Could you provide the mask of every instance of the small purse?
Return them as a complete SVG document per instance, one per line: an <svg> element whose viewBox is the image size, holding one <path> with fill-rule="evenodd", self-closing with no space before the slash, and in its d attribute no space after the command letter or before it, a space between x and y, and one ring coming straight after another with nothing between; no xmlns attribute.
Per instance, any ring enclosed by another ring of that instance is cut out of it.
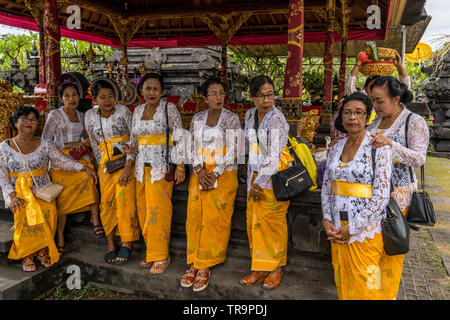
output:
<svg viewBox="0 0 450 320"><path fill-rule="evenodd" d="M107 161L105 165L108 173L111 174L125 167L126 161L126 157L125 155L117 159L111 161L110 158L109 152L107 147L105 147L109 161ZM99 114L100 120L100 124L103 137L104 141L106 141L103 130L102 125L102 119L100 115Z"/></svg>
<svg viewBox="0 0 450 320"><path fill-rule="evenodd" d="M27 161L14 139L10 139L12 140L19 151L25 164L36 187L35 196L47 202L51 202L53 201L60 195L64 188L63 186L52 182L47 172L47 175L49 182L45 185L39 188L38 189L38 185L35 180Z"/></svg>
<svg viewBox="0 0 450 320"><path fill-rule="evenodd" d="M286 201L309 189L314 184L307 170L298 157L288 140L287 148L294 159L294 162L292 166L271 176L273 189L277 201ZM254 125L259 148L265 157L266 153L264 148L259 147L258 128L258 112L256 109L255 114L255 123Z"/></svg>
<svg viewBox="0 0 450 320"><path fill-rule="evenodd" d="M88 154L91 158L93 160L95 159L91 151L88 147L83 147L80 152L74 148L72 148L69 152L69 153L72 157L74 160L78 160L84 156L84 155Z"/></svg>
<svg viewBox="0 0 450 320"><path fill-rule="evenodd" d="M432 226L436 223L436 216L434 208L429 196L429 195L425 190L425 177L424 166L421 166L421 191L414 191L412 195L410 206L407 213L407 222L414 224L420 224ZM411 114L407 118L405 126L405 133L406 145L408 148L408 133L409 121ZM413 173L411 167L409 167L410 175L412 184L414 182L413 177Z"/></svg>
<svg viewBox="0 0 450 320"><path fill-rule="evenodd" d="M167 170L165 174L164 179L169 182L174 181L175 172L176 168L176 164L172 163L169 162L169 135L170 131L168 117L168 112L167 101L165 104L166 130L166 170Z"/></svg>
<svg viewBox="0 0 450 320"><path fill-rule="evenodd" d="M385 216L381 222L383 245L385 251L387 255L391 256L395 255L406 254L409 250L410 227L397 204L395 200L390 196L389 202L384 211ZM372 164L374 177L372 181L372 186L375 178L376 156L376 149L372 149ZM391 191L393 190L391 182Z"/></svg>

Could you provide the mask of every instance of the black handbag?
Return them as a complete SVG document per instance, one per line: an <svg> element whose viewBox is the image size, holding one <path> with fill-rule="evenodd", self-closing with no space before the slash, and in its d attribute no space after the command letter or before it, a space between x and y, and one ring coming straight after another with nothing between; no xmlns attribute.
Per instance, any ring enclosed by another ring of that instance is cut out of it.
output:
<svg viewBox="0 0 450 320"><path fill-rule="evenodd" d="M117 159L111 161L110 158L109 152L107 147L104 149L106 149L107 155L109 160L105 164L107 172L111 174L125 167L126 163L126 157L125 155ZM106 140L104 134L102 126L102 118L99 114L100 120L100 125L104 141ZM114 149L114 153L121 153L119 149L115 147Z"/></svg>
<svg viewBox="0 0 450 320"><path fill-rule="evenodd" d="M309 189L314 184L307 170L298 157L291 145L289 140L287 146L290 153L294 159L294 162L292 166L271 176L273 189L277 201L286 201ZM255 127L259 147L258 129L258 112L256 109L255 114ZM263 155L266 155L265 148L258 147L261 151Z"/></svg>
<svg viewBox="0 0 450 320"><path fill-rule="evenodd" d="M174 181L176 166L176 164L172 163L170 163L169 158L169 137L170 131L168 117L168 112L167 101L165 104L166 130L166 172L164 178L165 180L169 182Z"/></svg>
<svg viewBox="0 0 450 320"><path fill-rule="evenodd" d="M409 250L410 227L406 219L403 215L396 201L390 196L389 202L384 211L384 216L381 223L383 243L384 249L387 255L391 256L395 255L406 254ZM372 164L374 177L372 183L372 187L375 178L376 156L376 149L372 149ZM391 184L391 191L393 190L392 183Z"/></svg>
<svg viewBox="0 0 450 320"><path fill-rule="evenodd" d="M411 201L410 206L407 213L407 222L414 224L420 224L433 226L436 221L436 216L434 208L429 196L429 195L425 190L425 177L424 166L421 166L420 172L421 172L421 191L417 191L413 192ZM405 127L405 133L406 145L408 148L408 134L409 120L412 113L407 116ZM410 166L409 168L411 183L414 183L412 168Z"/></svg>

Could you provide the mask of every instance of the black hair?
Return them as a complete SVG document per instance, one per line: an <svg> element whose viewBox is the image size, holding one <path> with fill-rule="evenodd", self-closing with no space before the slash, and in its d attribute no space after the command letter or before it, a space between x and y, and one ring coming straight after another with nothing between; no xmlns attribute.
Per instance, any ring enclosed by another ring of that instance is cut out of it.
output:
<svg viewBox="0 0 450 320"><path fill-rule="evenodd" d="M259 75L254 77L250 80L250 94L252 97L256 96L261 86L262 86L265 84L271 84L273 88L275 88L274 84L270 77L263 75Z"/></svg>
<svg viewBox="0 0 450 320"><path fill-rule="evenodd" d="M25 115L27 116L32 113L35 115L37 120L39 120L39 112L33 107L24 105L19 107L15 109L13 113L10 117L10 126L12 130L17 130L16 124L18 121L20 117Z"/></svg>
<svg viewBox="0 0 450 320"><path fill-rule="evenodd" d="M115 93L113 86L108 82L105 80L98 80L93 83L91 89L92 96L96 99L100 90L101 89L111 89L112 92Z"/></svg>
<svg viewBox="0 0 450 320"><path fill-rule="evenodd" d="M338 116L335 120L334 125L336 129L343 133L348 133L346 129L344 128L342 120L342 116L344 108L344 107L348 102L356 100L363 102L363 103L366 107L366 114L368 118L367 117L368 120L370 116L373 108L372 102L371 101L367 95L361 92L355 92L345 98L339 110L338 111Z"/></svg>
<svg viewBox="0 0 450 320"><path fill-rule="evenodd" d="M222 86L223 87L224 87L222 82L217 78L210 78L212 79L208 79L202 83L200 90L201 94L206 97L208 92L209 87L214 84L217 84Z"/></svg>
<svg viewBox="0 0 450 320"><path fill-rule="evenodd" d="M80 97L80 93L78 87L75 83L69 82L63 82L59 85L58 90L58 95L60 99L61 97L62 99L64 90L70 87L74 87Z"/></svg>
<svg viewBox="0 0 450 320"><path fill-rule="evenodd" d="M392 98L399 96L401 103L408 103L412 101L413 97L412 92L408 89L406 85L400 82L397 78L390 76L382 76L377 78L375 82L371 85L371 90L376 87L383 87L386 83L388 90L389 96Z"/></svg>
<svg viewBox="0 0 450 320"><path fill-rule="evenodd" d="M143 97L142 91L145 81L149 79L155 79L159 81L161 88L162 92L164 89L164 82L162 76L156 73L147 73L141 77L137 88L138 94L141 97Z"/></svg>
<svg viewBox="0 0 450 320"><path fill-rule="evenodd" d="M368 87L371 82L374 81L380 77L381 76L369 76L365 81L363 88L367 90Z"/></svg>

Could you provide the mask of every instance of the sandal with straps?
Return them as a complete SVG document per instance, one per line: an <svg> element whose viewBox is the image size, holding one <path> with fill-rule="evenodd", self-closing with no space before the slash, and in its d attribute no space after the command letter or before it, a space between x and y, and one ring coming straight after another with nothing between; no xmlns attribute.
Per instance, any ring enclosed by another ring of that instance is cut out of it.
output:
<svg viewBox="0 0 450 320"><path fill-rule="evenodd" d="M265 278L263 286L263 289L268 290L272 290L278 288L282 279L282 271L278 272L272 272ZM269 285L267 284L271 284L274 286Z"/></svg>
<svg viewBox="0 0 450 320"><path fill-rule="evenodd" d="M96 236L101 236L105 234L103 227L101 224L96 224L98 225L93 225L93 231Z"/></svg>
<svg viewBox="0 0 450 320"><path fill-rule="evenodd" d="M257 282L263 282L267 275L267 273L261 274L258 273L254 271L248 274L243 278L240 280L240 284L248 287L252 285Z"/></svg>
<svg viewBox="0 0 450 320"><path fill-rule="evenodd" d="M181 286L187 288L191 288L194 283L194 281L197 275L198 269L194 269L193 265L189 268L191 269L186 270L185 274L182 276L181 281Z"/></svg>
<svg viewBox="0 0 450 320"><path fill-rule="evenodd" d="M146 262L145 258L143 261L142 259L139 263L139 266L143 268L150 268L152 266L153 262Z"/></svg>
<svg viewBox="0 0 450 320"><path fill-rule="evenodd" d="M151 269L148 271L152 274L155 275L164 273L169 266L171 262L171 260L170 255L166 260L154 262ZM162 268L160 269L158 268L162 266Z"/></svg>
<svg viewBox="0 0 450 320"><path fill-rule="evenodd" d="M23 259L22 267L23 271L28 272L35 272L37 269L32 256L29 256Z"/></svg>
<svg viewBox="0 0 450 320"><path fill-rule="evenodd" d="M211 273L211 271L209 268L207 271L203 270L204 271L199 271L198 270L197 275L193 284L193 290L194 292L198 292L202 291L208 287L206 286L208 286Z"/></svg>
<svg viewBox="0 0 450 320"><path fill-rule="evenodd" d="M45 254L39 254L37 258L40 261L41 265L48 269L50 267L54 264L52 264L49 256Z"/></svg>

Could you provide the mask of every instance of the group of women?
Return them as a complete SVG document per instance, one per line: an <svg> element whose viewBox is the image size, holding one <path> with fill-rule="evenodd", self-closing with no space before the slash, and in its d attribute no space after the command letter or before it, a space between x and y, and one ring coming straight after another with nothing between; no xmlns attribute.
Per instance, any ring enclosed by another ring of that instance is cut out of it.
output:
<svg viewBox="0 0 450 320"><path fill-rule="evenodd" d="M24 106L16 109L11 118L11 125L18 131L16 136L0 143L0 184L6 204L14 213L14 242L9 255L9 259L23 259L23 271L36 271L35 256L45 268L56 263L64 251L64 225L68 214L90 210L94 232L107 237L107 252L103 258L109 264L124 264L130 257L134 243L142 234L146 247L146 257L138 263L152 274L164 273L171 262L169 251L172 211L171 197L174 185L186 180L185 163L187 149L192 161L186 222L188 270L180 278L181 286L202 292L208 285L212 266L225 262L238 183L236 155L244 144L249 155L247 181L247 231L251 256L251 271L239 281L245 287L259 282L266 289L278 288L282 278L282 267L286 265L288 236L286 215L290 201L277 201L273 190L271 176L276 172L273 163L280 161L282 149L288 142L289 127L284 116L274 105L275 92L272 80L266 76L257 76L250 81L250 97L254 107L245 114L245 131L259 133L245 135L245 142L237 134L234 141L227 140L227 130L239 130L241 126L237 115L223 107L226 93L219 79L207 79L200 88L209 109L194 115L190 125L189 144L184 136L175 133L183 126L177 106L162 99L164 88L163 79L158 74L148 73L141 78L137 89L146 102L131 112L127 107L116 103L113 87L106 81L94 81L91 90L97 106L83 114L76 110L80 98L77 86L69 82L62 83L58 93L64 106L49 113L41 138L35 137L39 116L34 108ZM412 194L417 188L417 179L411 169L424 164L429 141L429 131L424 119L408 110L404 105L413 99L409 87L392 76L370 78L365 92L353 92L346 97L335 118L334 127L345 135L330 148L322 187L323 227L331 244L332 262L339 299L396 299L402 271L404 255L388 256L383 249L381 222L384 208L392 195L405 215L410 204ZM51 180L65 187L55 202L47 202L39 198L36 192ZM83 152L88 147L92 147L93 159ZM74 150L83 156L76 161L72 157ZM120 236L121 246L117 248L114 236ZM376 116L369 126L369 119L374 108ZM95 188L98 180L100 193Z"/></svg>
<svg viewBox="0 0 450 320"><path fill-rule="evenodd" d="M80 98L77 85L70 82L61 83L58 94L64 106L49 113L41 138L35 136L39 115L33 107L20 106L11 117L11 124L18 134L0 144L0 184L6 204L14 213L14 243L9 254L10 259L23 260L23 271L36 271L35 256L44 267L49 267L58 261L64 250L64 228L67 215L90 210L95 234L107 237L107 252L104 257L105 263L122 264L127 262L133 249L133 242L144 236L147 256L138 264L153 274L162 274L170 264L169 246L172 211L171 197L174 184L180 184L186 179L184 150L188 148L193 160L190 180L186 223L188 268L180 280L183 287L192 287L194 291L203 291L208 285L212 267L225 261L231 228L231 221L238 184L236 155L238 146L245 145L243 139L228 144L226 130L241 130L239 117L223 107L226 93L219 79L207 79L200 89L209 108L194 115L190 127L192 143L187 144L184 136L175 134L182 127L181 116L176 106L162 99L164 88L163 78L157 74L149 73L141 78L137 89L146 102L136 107L133 114L126 106L117 104L113 88L110 83L101 80L93 82L91 89L96 106L84 114L76 111ZM270 176L275 173L267 160L263 157L255 135L251 135L247 142L249 149L247 227L252 260L250 273L239 281L245 287L261 281L265 290L279 287L287 255L287 226L286 217L289 201L277 202L273 192ZM282 113L274 106L275 92L272 80L265 76L257 76L250 82L250 96L255 107L246 113L245 128L252 131L256 127L267 133L264 137L267 153L279 160L282 147L287 143L288 125ZM64 189L55 201L47 202L39 198L37 190L51 181L63 185ZM120 249L115 245L114 236L120 236ZM92 160L86 149L92 147ZM278 130L281 134L271 135L272 130Z"/></svg>

